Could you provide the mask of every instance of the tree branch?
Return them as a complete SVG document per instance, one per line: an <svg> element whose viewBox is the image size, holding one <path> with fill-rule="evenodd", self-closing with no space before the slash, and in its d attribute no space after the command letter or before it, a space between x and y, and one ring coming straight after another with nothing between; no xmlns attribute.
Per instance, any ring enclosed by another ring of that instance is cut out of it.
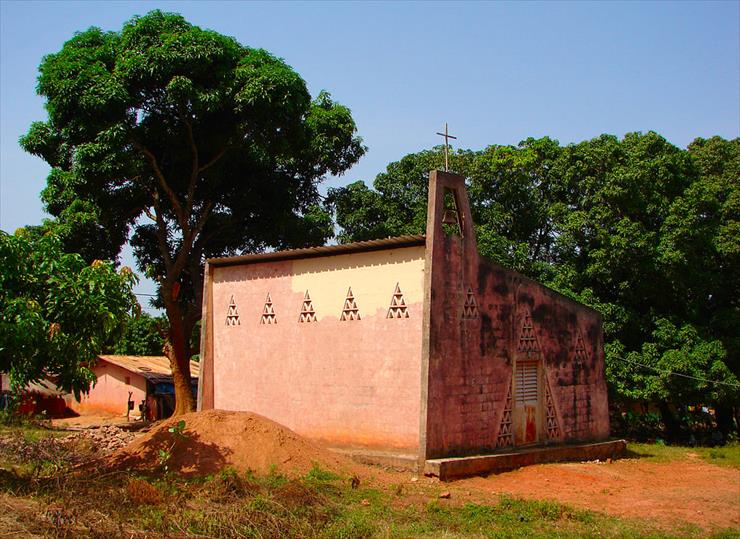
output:
<svg viewBox="0 0 740 539"><path fill-rule="evenodd" d="M202 250L194 247L192 255L189 260L189 269L191 281L193 285L193 302L187 314L188 322L194 326L197 321L201 319L202 315L203 283L203 278L200 272L201 267Z"/></svg>
<svg viewBox="0 0 740 539"><path fill-rule="evenodd" d="M172 260L169 251L169 246L167 240L168 235L166 225L162 216L159 203L159 194L155 189L153 195L155 215L155 220L157 224L157 238L160 246L160 250L163 256L165 262L165 266L169 269L172 265Z"/></svg>
<svg viewBox="0 0 740 539"><path fill-rule="evenodd" d="M187 136L192 156L191 173L186 198L186 207L185 212L188 220L188 222L192 211L195 188L199 171L199 154L193 131L192 123L184 114L179 114L179 117L186 127Z"/></svg>
<svg viewBox="0 0 740 539"><path fill-rule="evenodd" d="M200 217L196 223L193 229L193 238L199 234L204 226L208 218L214 205L213 201L207 201L205 205L204 209Z"/></svg>
<svg viewBox="0 0 740 539"><path fill-rule="evenodd" d="M208 201L200 217L194 227L183 230L183 236L179 251L172 267L168 268L167 279L176 279L185 267L188 260L192 255L193 246L198 235L206 223L211 211L213 207L213 202Z"/></svg>
<svg viewBox="0 0 740 539"><path fill-rule="evenodd" d="M133 141L133 145L147 157L153 169L161 187L168 197L173 206L173 207L183 229L187 221L185 218L185 214L176 194L168 184L157 162L157 160L153 153L147 148L137 141Z"/></svg>
<svg viewBox="0 0 740 539"><path fill-rule="evenodd" d="M198 169L198 173L202 172L206 170L218 162L228 150L230 146L225 146L215 155L213 159Z"/></svg>

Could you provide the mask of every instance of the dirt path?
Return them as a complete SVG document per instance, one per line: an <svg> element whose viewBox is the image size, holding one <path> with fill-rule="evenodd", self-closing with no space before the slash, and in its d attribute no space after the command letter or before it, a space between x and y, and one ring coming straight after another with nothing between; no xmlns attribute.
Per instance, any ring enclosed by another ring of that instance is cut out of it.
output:
<svg viewBox="0 0 740 539"><path fill-rule="evenodd" d="M686 459L667 463L650 462L643 459L624 459L610 463L577 463L538 465L484 478L472 478L453 482L454 489L488 495L507 493L527 499L550 499L576 507L602 512L615 516L656 520L665 529L684 523L691 523L708 530L715 528L734 528L740 530L740 471L706 463L699 458L690 456Z"/></svg>
<svg viewBox="0 0 740 539"><path fill-rule="evenodd" d="M54 419L51 420L52 426L63 429L76 428L80 429L108 425L124 425L134 423L133 421L127 421L125 416L115 415L91 414L85 414L74 417Z"/></svg>

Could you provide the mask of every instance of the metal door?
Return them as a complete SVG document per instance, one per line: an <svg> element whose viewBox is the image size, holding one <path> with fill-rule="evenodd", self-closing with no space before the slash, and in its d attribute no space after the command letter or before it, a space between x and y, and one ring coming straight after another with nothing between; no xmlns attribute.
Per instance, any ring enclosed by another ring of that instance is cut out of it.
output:
<svg viewBox="0 0 740 539"><path fill-rule="evenodd" d="M539 427L540 423L539 416L539 405L541 392L540 388L539 361L517 361L514 380L515 384L514 424L515 445L523 445L535 443L539 440Z"/></svg>

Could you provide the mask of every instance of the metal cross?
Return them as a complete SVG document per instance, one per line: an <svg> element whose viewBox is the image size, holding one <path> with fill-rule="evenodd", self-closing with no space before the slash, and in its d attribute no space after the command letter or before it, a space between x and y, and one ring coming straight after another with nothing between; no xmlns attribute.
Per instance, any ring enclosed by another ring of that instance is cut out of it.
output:
<svg viewBox="0 0 740 539"><path fill-rule="evenodd" d="M443 133L437 132L436 134L445 137L445 171L448 171L448 160L449 144L448 139L457 139L457 137L448 134L448 125L449 124L445 123L445 132Z"/></svg>

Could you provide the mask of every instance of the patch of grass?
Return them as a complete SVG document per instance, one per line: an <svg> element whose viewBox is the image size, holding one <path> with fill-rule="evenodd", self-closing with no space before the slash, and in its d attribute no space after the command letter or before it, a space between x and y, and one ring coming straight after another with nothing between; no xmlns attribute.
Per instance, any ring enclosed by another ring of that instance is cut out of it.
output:
<svg viewBox="0 0 740 539"><path fill-rule="evenodd" d="M321 483L329 482L339 480L340 476L329 471L322 469L318 464L314 462L311 469L309 471L305 476L305 480Z"/></svg>
<svg viewBox="0 0 740 539"><path fill-rule="evenodd" d="M25 441L29 443L37 442L42 439L50 437L62 438L70 435L72 431L54 429L42 422L26 420L20 420L10 423L6 423L0 422L0 436L17 437L22 436Z"/></svg>
<svg viewBox="0 0 740 539"><path fill-rule="evenodd" d="M740 469L740 444L736 443L728 444L724 446L712 448L708 447L699 447L671 446L659 444L633 443L628 443L628 450L637 456L653 462L669 462L677 460L685 460L697 456L709 463L732 468Z"/></svg>
<svg viewBox="0 0 740 539"><path fill-rule="evenodd" d="M740 536L740 532L735 529L725 529L727 530L722 530L714 532L710 535L710 539L738 539Z"/></svg>
<svg viewBox="0 0 740 539"><path fill-rule="evenodd" d="M681 446L669 446L662 444L638 443L628 443L627 448L628 452L636 456L651 462L669 462L677 460L682 460L688 458L687 453L694 449Z"/></svg>
<svg viewBox="0 0 740 539"><path fill-rule="evenodd" d="M611 537L615 538L693 536L693 533L672 535L663 534L652 527L651 523L613 518L586 511L577 511L555 502L527 501L503 496L497 505L485 505L468 503L461 506L453 505L446 501L432 500L425 507L413 506L397 509L384 502L378 508L371 502L368 506L344 505L332 524L319 536L328 538L347 537L482 537L490 538L511 537Z"/></svg>
<svg viewBox="0 0 740 539"><path fill-rule="evenodd" d="M736 469L740 469L740 444L736 443L732 443L721 447L713 448L701 448L698 452L703 459L710 463Z"/></svg>

